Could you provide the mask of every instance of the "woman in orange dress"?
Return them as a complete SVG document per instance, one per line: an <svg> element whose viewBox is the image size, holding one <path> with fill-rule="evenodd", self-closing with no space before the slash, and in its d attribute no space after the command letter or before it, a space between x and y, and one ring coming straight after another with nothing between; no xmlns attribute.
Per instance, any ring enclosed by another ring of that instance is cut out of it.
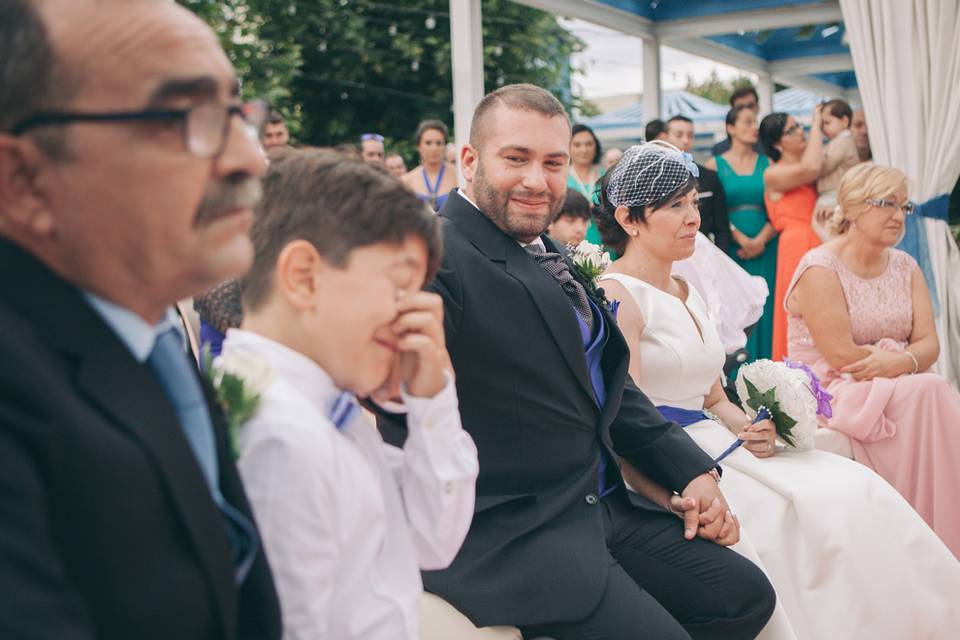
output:
<svg viewBox="0 0 960 640"><path fill-rule="evenodd" d="M802 127L793 117L783 113L773 113L764 118L760 126L760 140L773 163L764 171L764 197L768 218L773 227L780 233L776 277L774 305L772 359L780 362L787 354L787 314L784 305L785 295L794 273L804 254L821 243L812 226L812 218L818 194L813 182L818 178L822 162L822 137L820 133L821 114L819 105L814 111L811 123L811 139L806 141Z"/></svg>

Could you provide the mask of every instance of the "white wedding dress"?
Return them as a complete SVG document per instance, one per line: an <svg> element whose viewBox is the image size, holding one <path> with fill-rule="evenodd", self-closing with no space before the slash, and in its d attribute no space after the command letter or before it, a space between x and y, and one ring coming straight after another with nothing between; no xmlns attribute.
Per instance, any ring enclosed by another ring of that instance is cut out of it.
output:
<svg viewBox="0 0 960 640"><path fill-rule="evenodd" d="M820 451L797 452L779 449L774 457L759 459L741 447L723 461L720 488L742 524L742 539L734 548L764 569L779 594L778 611L760 638L774 640L911 640L960 638L960 563L896 490L867 467L836 455ZM704 301L692 286L686 302L626 274L608 274L628 290L642 311L645 325L642 336L626 336L634 355L639 347L639 373L634 380L655 405L702 411L705 396L720 374L725 353ZM726 427L709 419L688 426L685 431L710 455L717 458L736 438Z"/></svg>

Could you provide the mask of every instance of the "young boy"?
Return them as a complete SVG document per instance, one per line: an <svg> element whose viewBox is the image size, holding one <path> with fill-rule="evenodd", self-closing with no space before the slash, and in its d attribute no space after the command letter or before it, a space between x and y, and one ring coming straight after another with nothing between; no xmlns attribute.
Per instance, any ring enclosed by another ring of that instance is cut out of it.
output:
<svg viewBox="0 0 960 640"><path fill-rule="evenodd" d="M228 370L258 372L262 389L253 417L240 429L238 466L252 505L280 595L285 638L415 640L419 638L420 570L445 568L456 555L471 523L478 463L475 445L461 426L457 399L445 345L440 297L421 290L439 268L441 241L438 218L397 180L366 165L322 150L297 151L273 163L264 181L264 194L253 229L255 263L244 281L242 329L229 329L218 365ZM408 413L408 436L403 450L389 447L359 410L355 398L375 395L402 399Z"/></svg>
<svg viewBox="0 0 960 640"><path fill-rule="evenodd" d="M568 189L564 202L561 209L548 229L548 235L559 244L576 246L585 239L591 216L590 205L585 197L579 192L573 189Z"/></svg>

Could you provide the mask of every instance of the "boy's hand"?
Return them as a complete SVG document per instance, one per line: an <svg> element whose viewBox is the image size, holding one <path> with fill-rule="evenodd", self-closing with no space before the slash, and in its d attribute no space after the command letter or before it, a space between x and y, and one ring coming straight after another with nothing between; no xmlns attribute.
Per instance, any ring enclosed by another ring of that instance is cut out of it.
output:
<svg viewBox="0 0 960 640"><path fill-rule="evenodd" d="M405 295L398 302L399 316L391 328L398 338L398 356L388 384L391 391L399 389L400 384L405 383L408 394L419 397L433 397L443 389L446 383L444 372L448 370L452 372L452 365L445 347L445 337L443 327L443 303L440 295L422 291Z"/></svg>

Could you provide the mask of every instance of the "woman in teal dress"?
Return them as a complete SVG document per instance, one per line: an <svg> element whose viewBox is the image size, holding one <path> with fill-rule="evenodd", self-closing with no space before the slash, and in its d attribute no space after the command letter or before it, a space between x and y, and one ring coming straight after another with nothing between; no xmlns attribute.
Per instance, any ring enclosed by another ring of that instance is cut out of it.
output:
<svg viewBox="0 0 960 640"><path fill-rule="evenodd" d="M731 257L750 274L763 277L767 281L769 292L762 316L749 337L746 347L752 360L771 357L772 350L774 301L777 261L777 234L769 222L765 211L763 173L769 163L768 157L753 150L759 136L755 112L751 108L737 107L728 112L726 129L732 143L728 151L707 161L706 167L717 171L726 196L733 240L729 250Z"/></svg>
<svg viewBox="0 0 960 640"><path fill-rule="evenodd" d="M575 124L572 128L570 155L571 159L568 173L567 188L576 190L583 194L592 205L596 204L593 195L595 185L599 183L600 179L605 173L599 163L602 157L602 149L598 139L592 130L588 126L581 124ZM600 235L592 220L588 224L585 240L594 244L603 245Z"/></svg>

